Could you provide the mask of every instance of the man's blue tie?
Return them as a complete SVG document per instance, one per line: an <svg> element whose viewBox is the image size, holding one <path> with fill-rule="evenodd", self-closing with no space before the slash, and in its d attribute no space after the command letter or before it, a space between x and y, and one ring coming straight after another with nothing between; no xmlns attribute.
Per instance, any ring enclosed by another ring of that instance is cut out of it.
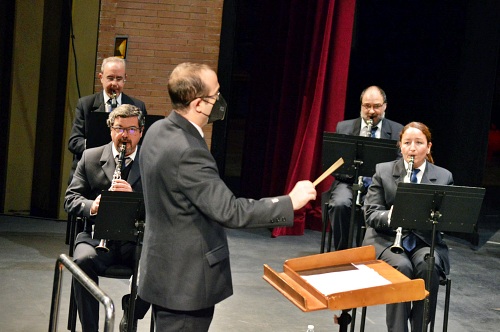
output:
<svg viewBox="0 0 500 332"><path fill-rule="evenodd" d="M371 177L363 177L363 179L362 179L364 187L367 188L369 187L372 181ZM376 137L375 135L378 127L376 126L371 128L371 132L370 136L373 138L377 138Z"/></svg>
<svg viewBox="0 0 500 332"><path fill-rule="evenodd" d="M403 239L402 246L409 252L410 252L415 248L417 243L415 233L411 232ZM411 174L410 181L413 183L418 183L417 174L420 170L421 169L414 169Z"/></svg>

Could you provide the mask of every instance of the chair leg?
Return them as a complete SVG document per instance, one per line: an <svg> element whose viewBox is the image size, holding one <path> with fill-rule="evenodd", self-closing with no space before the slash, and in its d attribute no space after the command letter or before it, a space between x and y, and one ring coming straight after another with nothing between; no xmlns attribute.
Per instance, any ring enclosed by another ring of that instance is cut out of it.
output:
<svg viewBox="0 0 500 332"><path fill-rule="evenodd" d="M320 253L324 253L325 251L325 241L327 229L327 220L324 219L326 218L322 218L322 227L321 242Z"/></svg>
<svg viewBox="0 0 500 332"><path fill-rule="evenodd" d="M65 244L69 244L70 235L71 231L71 214L68 214L67 221L66 233L65 240Z"/></svg>
<svg viewBox="0 0 500 332"><path fill-rule="evenodd" d="M328 241L328 245L327 248L328 252L331 252L332 248L333 231L333 230L332 226L330 229Z"/></svg>
<svg viewBox="0 0 500 332"><path fill-rule="evenodd" d="M74 252L75 238L78 233L77 231L78 225L78 221L75 215L70 215L68 222L70 223L69 243L69 256L72 257Z"/></svg>
<svg viewBox="0 0 500 332"><path fill-rule="evenodd" d="M444 314L443 323L443 331L446 332L447 332L448 321L449 307L451 291L451 279L447 278L449 279L446 279L446 285L445 304Z"/></svg>
<svg viewBox="0 0 500 332"><path fill-rule="evenodd" d="M74 332L76 331L77 309L75 298L73 284L71 284L71 290L70 297L69 310L67 326L67 330L71 330L69 331Z"/></svg>

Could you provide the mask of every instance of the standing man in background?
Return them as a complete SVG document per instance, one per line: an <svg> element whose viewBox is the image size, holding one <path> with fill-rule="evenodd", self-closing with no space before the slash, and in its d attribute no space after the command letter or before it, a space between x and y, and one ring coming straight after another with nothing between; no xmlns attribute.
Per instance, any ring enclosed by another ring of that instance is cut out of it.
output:
<svg viewBox="0 0 500 332"><path fill-rule="evenodd" d="M141 298L153 304L153 312L157 331L187 331L199 332L208 331L213 317L215 305L233 294L227 238L224 227L232 228L289 226L293 225L293 211L301 208L309 201L316 198L316 191L311 181L299 181L288 195L260 199L236 198L221 179L214 159L204 139L202 127L213 121L224 118L227 105L220 92L217 74L205 64L182 63L173 70L168 81L168 91L174 109L166 119L155 122L149 129L144 139L140 164L146 210L146 226L140 267L139 294Z"/></svg>
<svg viewBox="0 0 500 332"><path fill-rule="evenodd" d="M397 141L403 126L398 123L385 118L385 111L387 107L387 98L385 93L379 86L371 86L362 91L360 98L361 106L360 117L355 119L341 121L337 124L336 133L357 136L370 136L376 138L389 139ZM351 209L353 205L352 183L359 180L345 174L334 174L335 180L330 189L330 198L328 206L328 212L333 234L334 250L341 250L349 248L349 234ZM372 129L370 133L367 132L368 128L367 121L372 120Z"/></svg>
<svg viewBox="0 0 500 332"><path fill-rule="evenodd" d="M77 105L75 112L75 117L68 144L68 148L74 155L72 168L69 181L70 181L83 152L86 148L86 140L92 130L89 126L89 118L91 112L110 112L116 107L123 104L128 104L133 105L139 108L143 115L147 114L145 103L123 93L123 89L127 78L126 69L126 63L124 59L117 57L108 57L103 60L101 67L101 71L98 75L102 85L103 91L79 99Z"/></svg>

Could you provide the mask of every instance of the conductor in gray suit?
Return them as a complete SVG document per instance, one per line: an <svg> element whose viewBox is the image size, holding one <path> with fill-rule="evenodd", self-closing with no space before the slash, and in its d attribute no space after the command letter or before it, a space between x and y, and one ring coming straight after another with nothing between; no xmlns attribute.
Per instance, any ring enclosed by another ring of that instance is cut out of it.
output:
<svg viewBox="0 0 500 332"><path fill-rule="evenodd" d="M348 135L361 136L370 136L376 138L390 139L397 141L403 125L385 118L385 113L387 106L387 98L385 93L379 86L371 86L362 91L360 98L361 105L360 118L342 121L337 124L336 133ZM328 210L329 218L333 232L333 242L335 250L341 250L349 248L348 238L350 223L351 208L353 204L352 185L357 180L344 174L334 174L335 180L330 189L330 199L328 203ZM368 134L367 120L373 120L372 129ZM370 183L366 183L366 188L369 184Z"/></svg>
<svg viewBox="0 0 500 332"><path fill-rule="evenodd" d="M403 229L402 245L404 252L400 254L394 253L389 249L395 242L395 227L391 227L391 220L392 210L395 199L398 182L407 182L446 185L453 185L453 175L447 170L435 165L431 153L432 139L428 127L418 122L411 122L403 128L399 143L403 159L376 165L376 172L369 187L364 204L365 218L367 226L363 245L375 245L377 258L385 261L411 279L419 278L427 280L428 265L426 259L430 252L432 237L432 231L412 231ZM386 306L386 320L388 331L396 331L407 332L409 318L411 323L411 331L422 331L424 300L412 302L392 304ZM430 306L428 322L434 319L439 282L439 278L449 273L449 265L448 248L442 238L441 233L436 232L435 265L431 273L430 292ZM410 157L414 158L413 167L414 171L409 179L404 180L407 172Z"/></svg>
<svg viewBox="0 0 500 332"><path fill-rule="evenodd" d="M219 91L219 85L216 73L207 64L183 63L175 68L169 77L168 92L174 109L166 119L155 122L148 130L142 145L140 166L146 210L145 234L140 267L139 292L141 298L153 304L153 311L157 331L208 331L213 317L215 305L233 294L227 238L225 228L292 226L293 222L293 210L301 208L309 201L316 198L316 191L311 181L299 181L288 195L259 199L236 198L220 178L216 163L207 146L202 128L209 123L224 117L227 105Z"/></svg>

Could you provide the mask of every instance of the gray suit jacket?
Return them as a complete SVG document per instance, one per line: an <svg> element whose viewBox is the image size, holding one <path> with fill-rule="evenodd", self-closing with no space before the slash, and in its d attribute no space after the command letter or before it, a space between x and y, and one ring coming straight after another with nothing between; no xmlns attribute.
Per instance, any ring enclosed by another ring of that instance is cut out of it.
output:
<svg viewBox="0 0 500 332"><path fill-rule="evenodd" d="M211 307L233 294L228 245L224 228L292 226L294 216L291 200L288 195L258 200L242 198L236 198L221 179L214 159L201 135L193 125L173 110L167 119L157 121L149 128L143 142L141 154L141 171L146 209L146 226L140 266L139 291L141 299L173 310L195 310Z"/></svg>
<svg viewBox="0 0 500 332"><path fill-rule="evenodd" d="M92 203L99 194L104 190L109 190L116 166L115 160L112 151L112 141L106 145L85 150L68 187L65 196L64 207L67 213L70 213L78 217L86 217L91 224L94 217L90 217L90 210ZM136 146L138 150L128 176L127 181L135 192L142 192L142 186L139 169L140 153L140 146ZM96 239L91 241L84 241L97 245L100 240Z"/></svg>
<svg viewBox="0 0 500 332"><path fill-rule="evenodd" d="M394 203L398 183L403 182L406 172L403 159L376 165L376 172L372 179L372 183L365 198L364 207L367 228L364 240L362 245L374 245L378 257L384 250L393 245L395 237L395 230L388 223L388 213L391 207ZM428 162L422 178L421 183L444 185L453 185L453 178L451 172L445 169ZM448 249L439 232L436 235L436 249L443 261L445 269L445 273L449 273L449 266ZM430 246L432 240L430 231L423 232L419 231L413 231L418 237Z"/></svg>

